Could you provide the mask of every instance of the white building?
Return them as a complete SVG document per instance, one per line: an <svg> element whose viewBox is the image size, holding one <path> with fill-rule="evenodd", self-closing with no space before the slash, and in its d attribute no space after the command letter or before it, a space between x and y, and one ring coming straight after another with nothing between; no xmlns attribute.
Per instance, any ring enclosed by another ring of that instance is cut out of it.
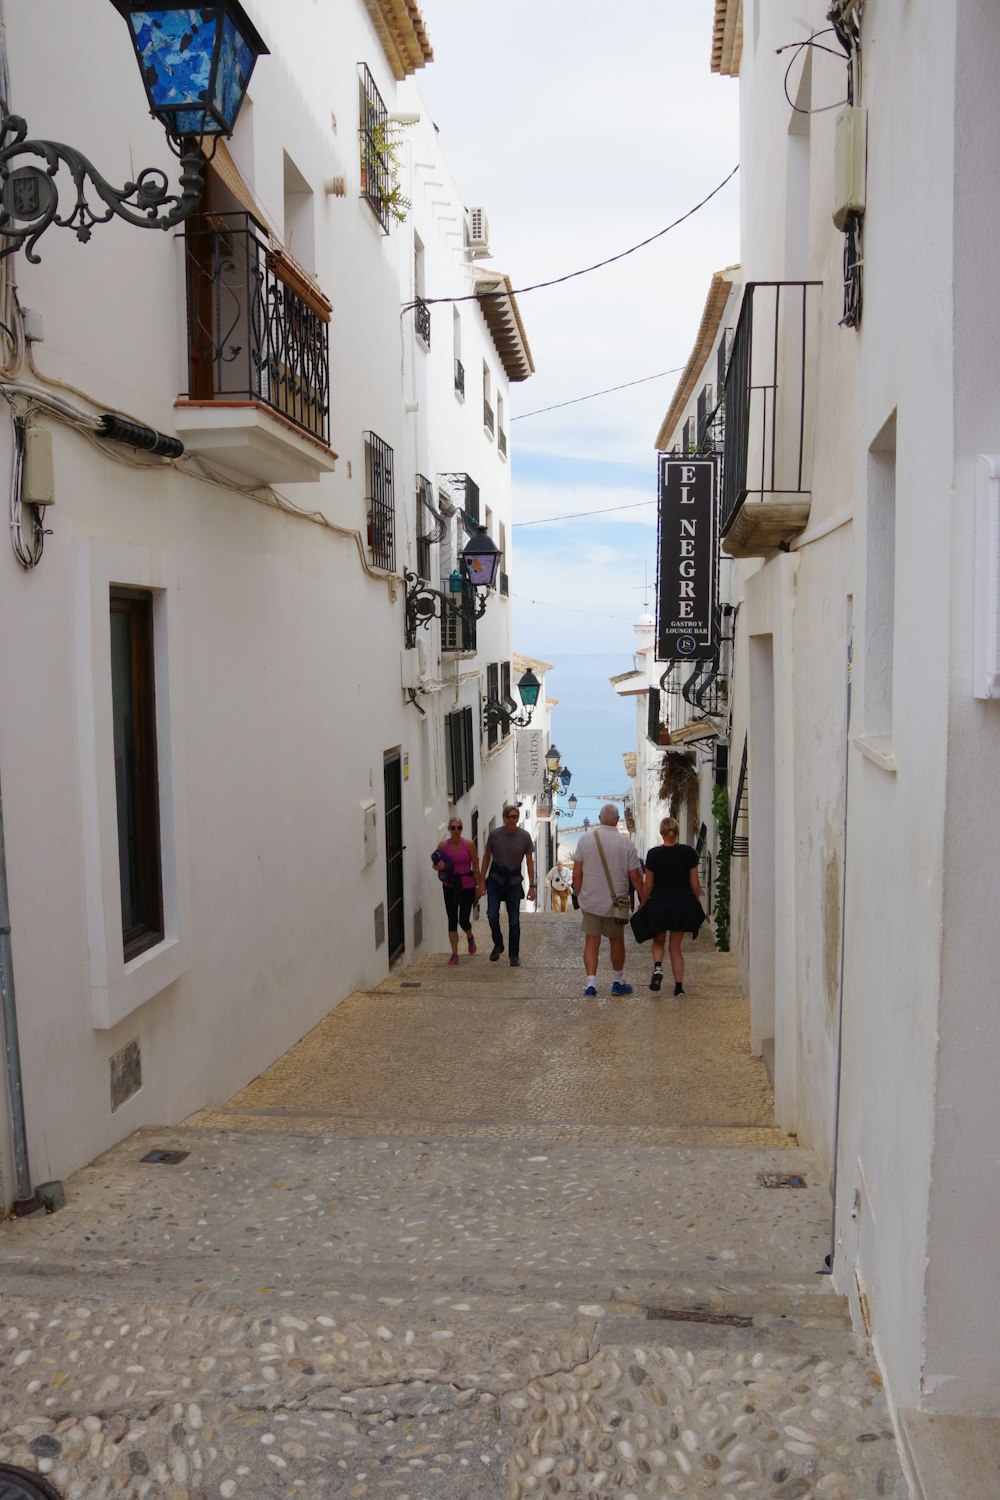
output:
<svg viewBox="0 0 1000 1500"><path fill-rule="evenodd" d="M512 738L484 736L480 704L510 672L508 391L533 365L509 281L480 263L487 253L483 215L467 215L411 75L432 57L417 5L358 0L327 8L297 0L250 0L248 8L267 45L231 142L214 156L199 214L169 234L110 220L84 245L67 229L49 228L34 264L22 250L0 262L7 420L0 441L7 468L25 415L29 434L18 560L8 548L0 561L0 776L10 924L3 979L14 984L20 1066L8 1065L0 1125L0 1195L5 1205L44 1179L64 1177L141 1124L174 1121L233 1094L354 989L373 985L424 943L444 946L444 913L429 857L454 804L471 832L486 828L515 789ZM177 177L160 125L150 121L125 22L105 0L45 0L5 7L7 96L34 136L78 145L114 183L149 163ZM479 623L408 617L406 568L450 596L450 574L477 518L502 552L502 580ZM185 446L182 458L156 457L97 433L99 413L122 414ZM101 57L98 95L77 59ZM387 145L399 115L398 185ZM29 505L51 478L53 505ZM404 223L392 217L401 197L413 199Z"/></svg>
<svg viewBox="0 0 1000 1500"><path fill-rule="evenodd" d="M723 551L736 559L730 597L737 609L730 720L729 794L734 833L748 836L748 859L733 861L733 942L751 1002L754 1049L772 1050L778 1122L819 1154L834 1187L833 1274L874 1339L920 1494L994 1495L1000 1394L1000 1281L993 1270L1000 1204L995 1142L1000 1131L1000 1030L996 1025L1000 730L996 703L1000 310L990 289L1000 277L999 206L989 187L999 123L1000 22L987 0L898 5L850 0L816 3L716 0L713 69L740 79L742 248L739 304L724 368ZM696 383L713 378L712 348L706 347Z"/></svg>

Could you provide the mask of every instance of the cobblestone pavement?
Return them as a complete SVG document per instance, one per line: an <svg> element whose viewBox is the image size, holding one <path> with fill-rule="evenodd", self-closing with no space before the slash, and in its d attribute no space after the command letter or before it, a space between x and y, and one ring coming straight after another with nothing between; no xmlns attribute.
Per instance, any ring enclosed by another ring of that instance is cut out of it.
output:
<svg viewBox="0 0 1000 1500"><path fill-rule="evenodd" d="M480 955L447 969L437 954L344 1004L287 1056L228 1104L175 1127L146 1127L67 1183L67 1207L53 1216L0 1225L0 1462L43 1476L64 1496L206 1500L210 1497L386 1497L392 1500L503 1500L696 1496L834 1500L906 1495L878 1370L820 1269L829 1236L829 1201L814 1160L770 1124L768 1079L747 1048L747 1018L727 961L702 939L689 961L689 999L676 1001L639 988L626 1000L583 1000L577 921L552 917L528 920L520 970ZM761 1173L797 1174L805 1188L765 1188ZM188 1153L178 1165L142 1161L151 1149Z"/></svg>

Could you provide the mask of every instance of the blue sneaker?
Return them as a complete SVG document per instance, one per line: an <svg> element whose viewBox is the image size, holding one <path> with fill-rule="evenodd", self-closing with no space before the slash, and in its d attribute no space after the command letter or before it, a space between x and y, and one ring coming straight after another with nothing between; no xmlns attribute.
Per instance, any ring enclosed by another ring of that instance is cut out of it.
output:
<svg viewBox="0 0 1000 1500"><path fill-rule="evenodd" d="M629 983L615 981L612 985L611 992L613 996L622 996L632 994L633 988Z"/></svg>
<svg viewBox="0 0 1000 1500"><path fill-rule="evenodd" d="M585 997L596 997L597 993L596 985L588 984L585 989L584 993Z"/></svg>

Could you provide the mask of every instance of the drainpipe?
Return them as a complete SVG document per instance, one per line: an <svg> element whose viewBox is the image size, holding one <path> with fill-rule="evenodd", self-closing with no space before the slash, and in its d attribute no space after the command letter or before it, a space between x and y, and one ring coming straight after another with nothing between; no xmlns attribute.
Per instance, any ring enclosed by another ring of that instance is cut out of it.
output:
<svg viewBox="0 0 1000 1500"><path fill-rule="evenodd" d="M15 1000L10 919L5 851L2 794L0 789L0 994L7 1077L13 1135L16 1183L15 1213L19 1216L36 1211L39 1205L35 1202L30 1178Z"/></svg>

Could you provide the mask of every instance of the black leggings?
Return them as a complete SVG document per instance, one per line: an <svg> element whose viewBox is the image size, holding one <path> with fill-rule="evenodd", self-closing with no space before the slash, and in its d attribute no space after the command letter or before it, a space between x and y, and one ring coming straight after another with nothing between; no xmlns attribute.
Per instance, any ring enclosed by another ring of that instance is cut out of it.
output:
<svg viewBox="0 0 1000 1500"><path fill-rule="evenodd" d="M447 915L449 932L456 932L459 924L464 932L468 932L471 925L471 912L476 893L474 888L464 889L465 888L444 887L443 892Z"/></svg>

